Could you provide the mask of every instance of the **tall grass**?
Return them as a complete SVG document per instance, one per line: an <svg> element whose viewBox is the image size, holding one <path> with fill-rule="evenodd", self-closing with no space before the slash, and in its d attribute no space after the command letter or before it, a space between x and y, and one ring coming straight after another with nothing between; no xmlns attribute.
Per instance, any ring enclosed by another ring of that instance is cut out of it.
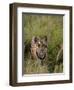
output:
<svg viewBox="0 0 74 90"><path fill-rule="evenodd" d="M27 74L33 74L34 72L34 74L47 73L49 72L48 69L47 65L41 65L40 61L36 60L29 59L26 61L25 62L24 72Z"/></svg>
<svg viewBox="0 0 74 90"><path fill-rule="evenodd" d="M28 52L24 55L26 55L24 59L24 72L25 74L38 73L54 73L54 72L56 73L63 72L63 54L62 57L60 58L61 60L62 58L61 63L59 59L59 64L56 64L56 58L58 53L60 49L60 46L63 42L63 16L57 15L43 15L27 14L23 14L24 26L23 28L24 32L24 41L27 51ZM45 64L43 67L41 64L37 63L37 60L33 60L35 61L31 60L31 59L28 53L30 49L29 48L30 43L33 36L38 36L40 37L47 36L48 48L48 64Z"/></svg>

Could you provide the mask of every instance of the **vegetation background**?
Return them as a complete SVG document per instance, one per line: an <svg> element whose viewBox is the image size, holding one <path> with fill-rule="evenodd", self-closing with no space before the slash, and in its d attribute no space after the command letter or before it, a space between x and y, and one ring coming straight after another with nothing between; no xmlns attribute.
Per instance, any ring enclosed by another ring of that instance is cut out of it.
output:
<svg viewBox="0 0 74 90"><path fill-rule="evenodd" d="M61 15L41 15L37 14L39 15L35 14L23 14L23 22L24 28L23 26L24 32L24 38L25 48L24 63L24 73L26 74L30 74L45 73L59 73L63 72L63 52L60 53L60 57L58 61L57 60L56 61L57 57L59 50L60 52L61 46L63 43L63 16ZM33 36L38 36L40 37L47 36L48 44L48 64L44 65L45 66L38 65L36 60L32 61L34 60L31 60L29 51L30 51L29 49L31 40Z"/></svg>

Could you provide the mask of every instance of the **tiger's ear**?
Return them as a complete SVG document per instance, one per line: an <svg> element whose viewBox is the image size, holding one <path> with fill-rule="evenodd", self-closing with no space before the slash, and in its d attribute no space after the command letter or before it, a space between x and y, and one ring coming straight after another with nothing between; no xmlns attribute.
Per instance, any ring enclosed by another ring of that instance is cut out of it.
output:
<svg viewBox="0 0 74 90"><path fill-rule="evenodd" d="M35 43L39 40L38 39L37 37L34 37L34 41Z"/></svg>
<svg viewBox="0 0 74 90"><path fill-rule="evenodd" d="M32 42L35 43L38 41L38 37L34 36L32 38Z"/></svg>
<svg viewBox="0 0 74 90"><path fill-rule="evenodd" d="M47 36L44 36L44 39L46 43L47 41Z"/></svg>

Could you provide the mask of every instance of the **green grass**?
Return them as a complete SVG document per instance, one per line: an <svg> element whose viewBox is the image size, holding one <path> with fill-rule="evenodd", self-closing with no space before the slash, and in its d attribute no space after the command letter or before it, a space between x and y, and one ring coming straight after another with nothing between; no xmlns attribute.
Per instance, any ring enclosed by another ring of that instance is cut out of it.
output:
<svg viewBox="0 0 74 90"><path fill-rule="evenodd" d="M34 74L32 73L36 74L43 73L48 73L49 72L48 69L47 65L43 65L43 67L40 62L41 61L29 59L25 61L24 73L25 71L27 75L28 74Z"/></svg>
<svg viewBox="0 0 74 90"><path fill-rule="evenodd" d="M24 39L25 45L27 48L27 52L25 57L27 57L24 60L24 72L25 74L40 73L56 73L56 72L58 73L63 72L63 62L60 62L58 66L58 64L56 65L55 65L57 61L56 60L57 55L60 49L60 46L63 42L63 16L57 15L39 15L27 14L23 14L24 26L23 28L24 32ZM34 60L34 61L30 59L30 57L28 53L29 51L29 45L33 36L38 36L40 37L47 36L48 44L48 64L46 64L43 66L37 63L37 60ZM63 59L62 57L64 56L60 57Z"/></svg>

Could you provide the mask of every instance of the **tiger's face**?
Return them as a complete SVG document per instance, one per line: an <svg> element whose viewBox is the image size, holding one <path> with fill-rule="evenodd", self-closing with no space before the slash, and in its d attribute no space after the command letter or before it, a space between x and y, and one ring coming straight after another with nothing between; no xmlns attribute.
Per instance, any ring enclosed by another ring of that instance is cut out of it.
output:
<svg viewBox="0 0 74 90"><path fill-rule="evenodd" d="M42 38L38 37L33 37L32 39L31 46L31 50L32 52L31 53L34 58L39 58L37 59L44 60L47 56L47 37L46 36Z"/></svg>

